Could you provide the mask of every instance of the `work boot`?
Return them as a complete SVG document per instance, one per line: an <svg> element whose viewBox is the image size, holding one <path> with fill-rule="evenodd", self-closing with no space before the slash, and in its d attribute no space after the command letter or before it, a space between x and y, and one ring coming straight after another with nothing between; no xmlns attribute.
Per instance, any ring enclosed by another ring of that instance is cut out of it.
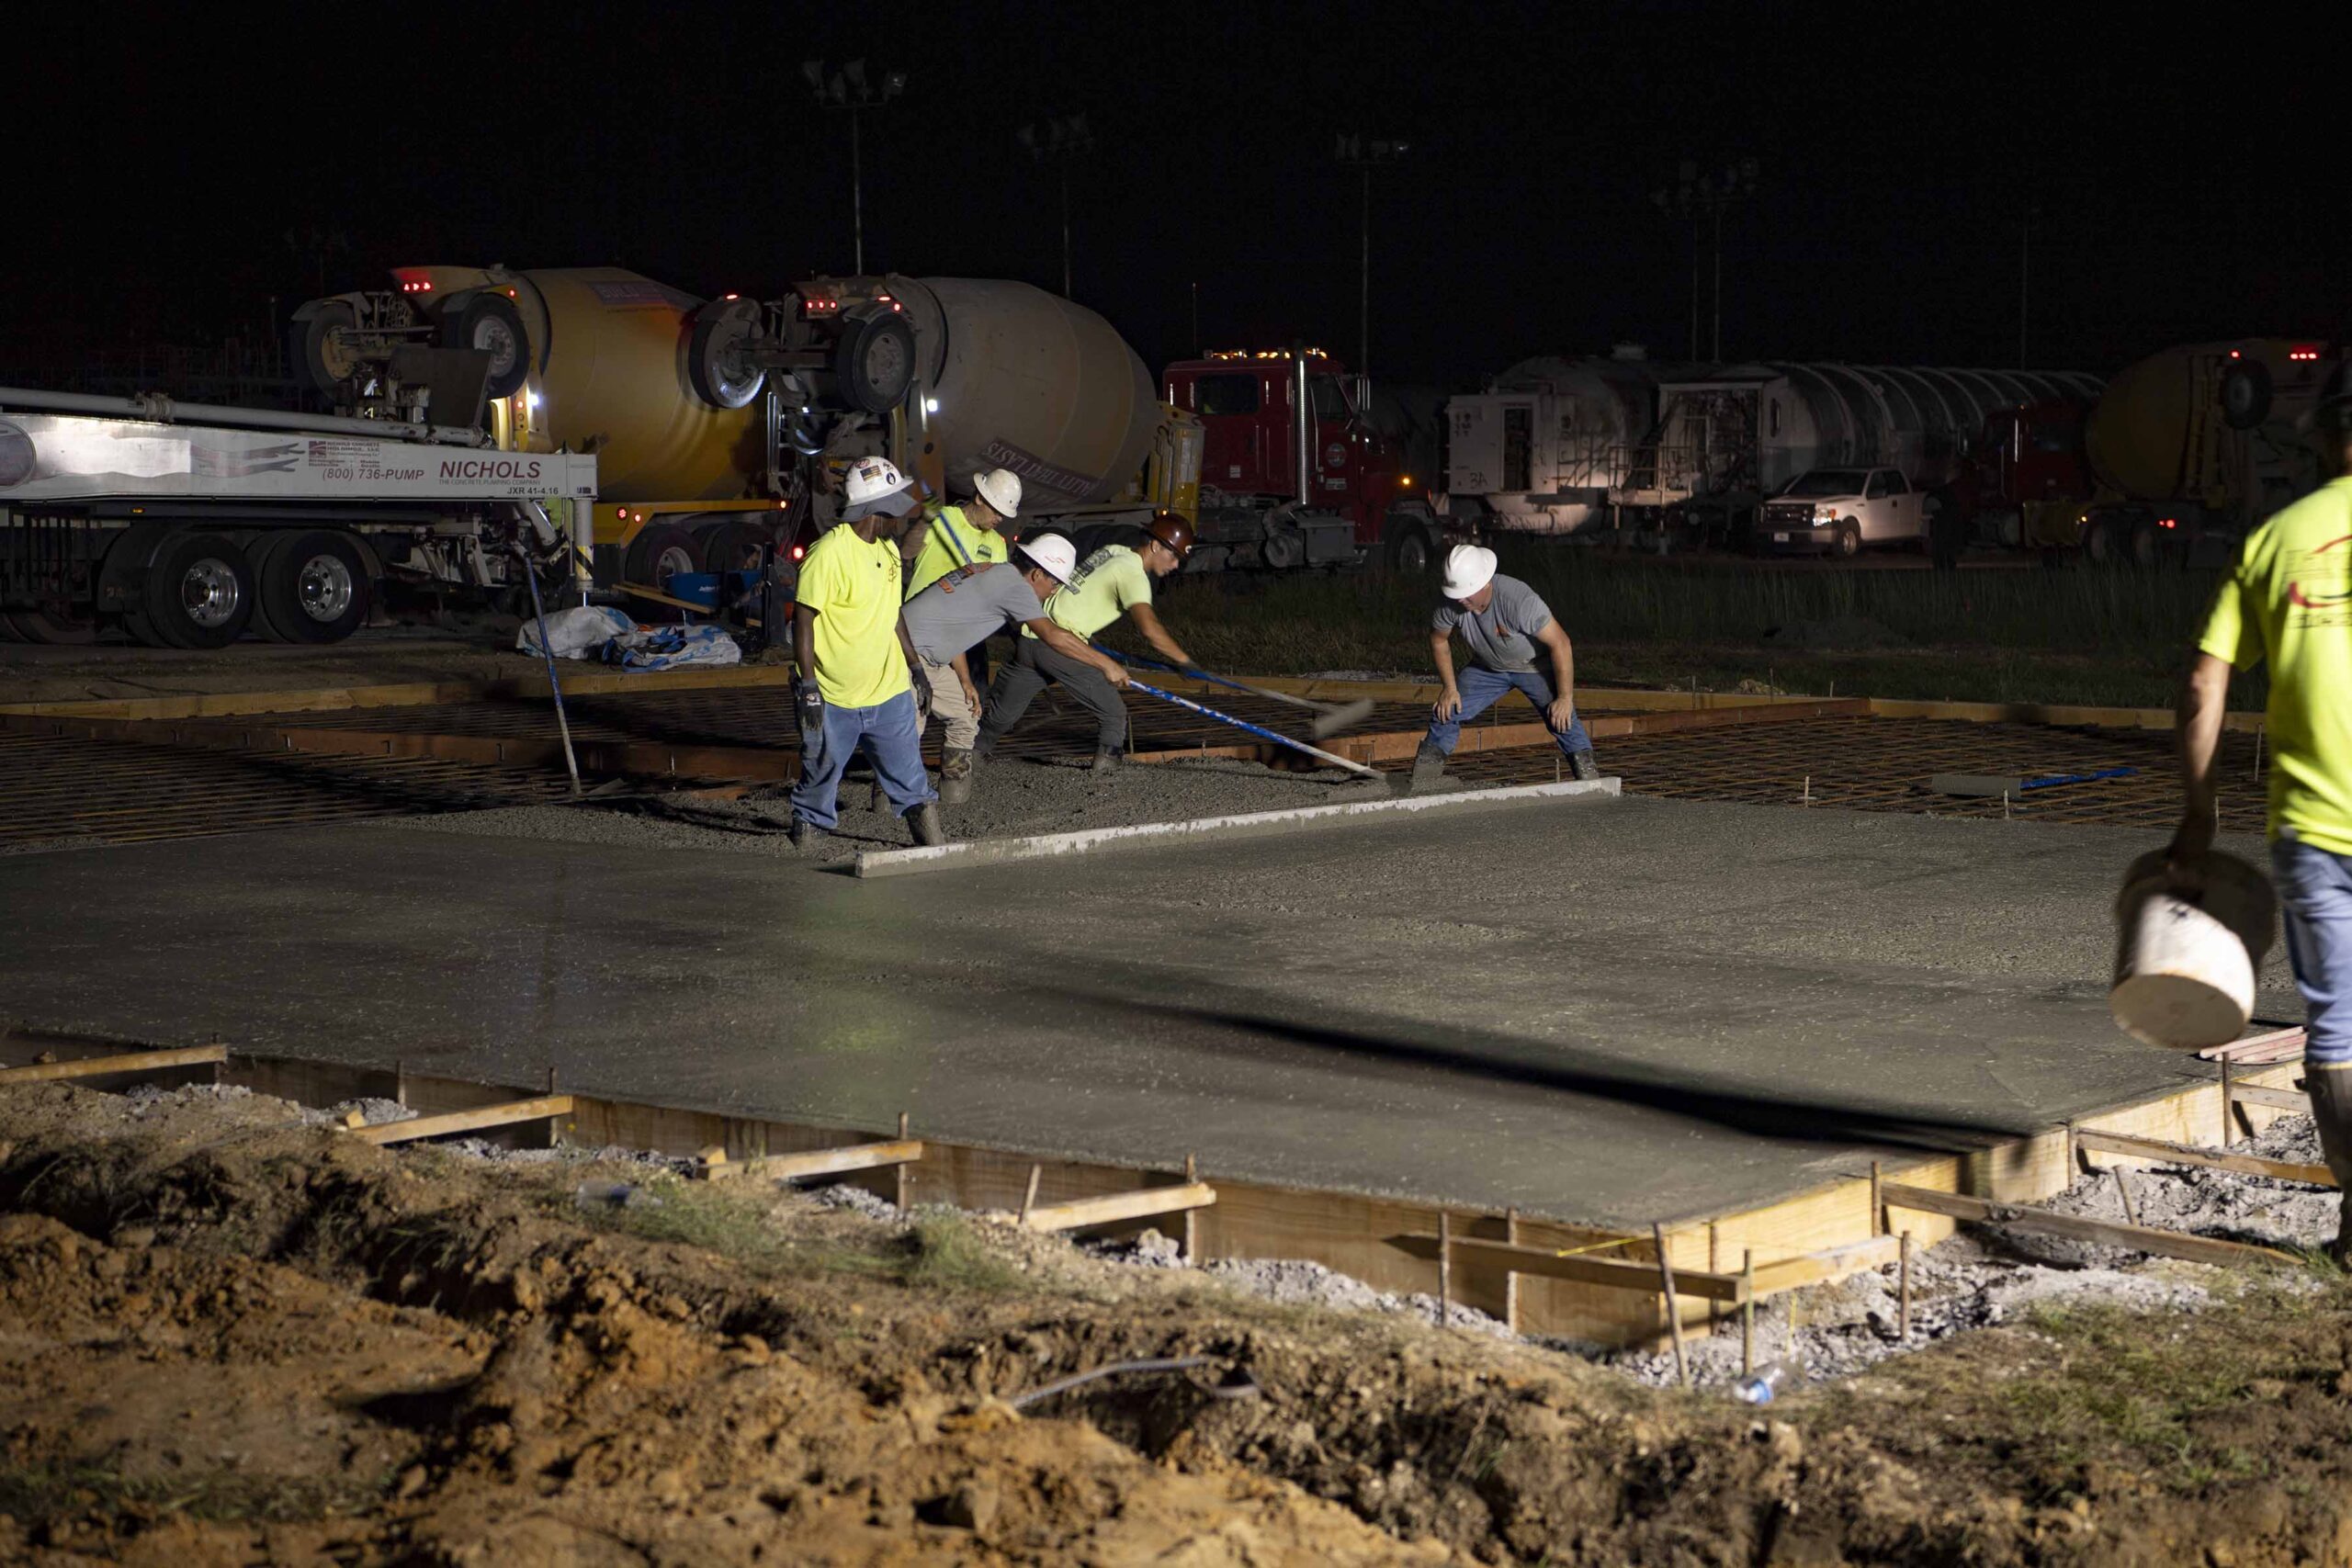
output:
<svg viewBox="0 0 2352 1568"><path fill-rule="evenodd" d="M2305 1080L2324 1162L2341 1190L2352 1194L2352 1065L2324 1066L2306 1064ZM2339 1268L2352 1268L2352 1207L2341 1213L2337 1236L2326 1253Z"/></svg>
<svg viewBox="0 0 2352 1568"><path fill-rule="evenodd" d="M819 830L806 819L795 815L791 818L786 829L787 840L797 852L804 851L817 836Z"/></svg>
<svg viewBox="0 0 2352 1568"><path fill-rule="evenodd" d="M975 766L974 753L967 750L949 749L944 750L939 778L938 793L941 805L959 805L968 800Z"/></svg>
<svg viewBox="0 0 2352 1568"><path fill-rule="evenodd" d="M934 804L926 802L910 809L904 815L904 819L910 829L915 845L924 847L941 845L947 841Z"/></svg>
<svg viewBox="0 0 2352 1568"><path fill-rule="evenodd" d="M883 811L887 805L887 795L881 781L877 774L871 785L869 795L867 809L877 814Z"/></svg>
<svg viewBox="0 0 2352 1568"><path fill-rule="evenodd" d="M1409 776L1407 794L1419 794L1434 787L1444 776L1447 755L1433 744L1425 741L1417 751Z"/></svg>
<svg viewBox="0 0 2352 1568"><path fill-rule="evenodd" d="M1088 771L1098 776L1112 773L1118 769L1121 760L1119 753L1114 750L1097 750Z"/></svg>
<svg viewBox="0 0 2352 1568"><path fill-rule="evenodd" d="M1569 752L1567 759L1568 771L1572 778L1578 781L1596 780L1602 776L1592 750L1589 748Z"/></svg>

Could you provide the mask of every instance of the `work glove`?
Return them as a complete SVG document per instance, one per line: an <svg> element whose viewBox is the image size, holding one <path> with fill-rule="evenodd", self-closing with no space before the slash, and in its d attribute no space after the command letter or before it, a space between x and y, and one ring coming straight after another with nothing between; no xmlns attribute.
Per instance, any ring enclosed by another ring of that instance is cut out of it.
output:
<svg viewBox="0 0 2352 1568"><path fill-rule="evenodd" d="M919 665L909 668L918 704L919 718L922 723L927 723L933 710L934 695L932 682L925 670Z"/></svg>
<svg viewBox="0 0 2352 1568"><path fill-rule="evenodd" d="M805 730L820 730L823 723L824 703L819 685L813 679L804 678L796 684L795 700L800 727Z"/></svg>

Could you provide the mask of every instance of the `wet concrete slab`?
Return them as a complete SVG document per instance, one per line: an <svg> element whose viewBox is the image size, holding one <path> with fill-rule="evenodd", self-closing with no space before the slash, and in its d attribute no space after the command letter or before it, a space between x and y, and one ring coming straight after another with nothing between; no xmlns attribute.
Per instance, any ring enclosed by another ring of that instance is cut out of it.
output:
<svg viewBox="0 0 2352 1568"><path fill-rule="evenodd" d="M578 1092L879 1131L908 1111L920 1133L1047 1155L1169 1167L1195 1152L1209 1176L1364 1191L1623 1227L1729 1212L1810 1188L1882 1156L1969 1147L2211 1077L2210 1066L2129 1042L2106 1015L2110 898L2123 866L2153 840L2143 832L1630 799L1528 806L882 882L744 854L341 827L0 860L0 992L6 1015L43 1026L165 1040L213 1033L254 1050L534 1086L552 1068ZM2272 963L2262 1014L2300 1017L2281 964Z"/></svg>

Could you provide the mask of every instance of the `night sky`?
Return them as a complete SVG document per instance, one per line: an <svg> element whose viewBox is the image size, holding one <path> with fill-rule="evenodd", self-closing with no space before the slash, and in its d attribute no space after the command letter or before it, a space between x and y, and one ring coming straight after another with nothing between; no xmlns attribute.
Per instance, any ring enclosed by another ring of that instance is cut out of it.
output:
<svg viewBox="0 0 2352 1568"><path fill-rule="evenodd" d="M2018 359L2020 230L2032 210L2031 361L2102 371L2172 343L2243 334L2334 335L2350 306L2341 196L2352 100L2340 85L2340 6L2095 9L2084 6L900 6L202 7L175 19L108 5L21 6L10 18L10 231L0 270L11 304L0 369L51 375L148 344L212 344L320 290L377 286L396 263L620 264L698 292L764 290L851 264L847 123L813 105L799 63L815 57L909 73L908 96L865 121L868 269L1060 281L1057 180L1015 141L1023 123L1083 113L1097 145L1070 167L1077 298L1104 313L1154 365L1193 352L1192 286L1208 347L1311 341L1356 358L1360 186L1332 155L1338 134L1409 141L1411 156L1374 181L1372 370L1389 377L1465 385L1530 354L1593 352L1627 339L1675 358L1689 346L1690 231L1651 203L1680 162L1758 161L1758 194L1725 218L1723 341L1727 356L2008 366Z"/></svg>

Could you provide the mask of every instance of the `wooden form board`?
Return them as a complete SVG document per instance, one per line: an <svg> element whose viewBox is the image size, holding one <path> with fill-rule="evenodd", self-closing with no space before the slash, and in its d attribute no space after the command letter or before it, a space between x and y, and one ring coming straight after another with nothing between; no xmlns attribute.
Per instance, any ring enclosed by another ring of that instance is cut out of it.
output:
<svg viewBox="0 0 2352 1568"><path fill-rule="evenodd" d="M141 698L99 699L0 705L0 714L143 721L232 717L254 715L432 705L507 698L545 701L549 695L548 682L534 659L533 670L492 681L385 683L323 688L181 694ZM762 665L627 673L605 671L584 665L560 672L565 693L583 695L674 690L701 690L786 685L793 678L787 667Z"/></svg>
<svg viewBox="0 0 2352 1568"><path fill-rule="evenodd" d="M740 1161L726 1157L703 1160L692 1173L701 1179L717 1180L737 1179L787 1180L880 1169L914 1163L924 1157L924 1145L919 1140L893 1140L751 1157Z"/></svg>
<svg viewBox="0 0 2352 1568"><path fill-rule="evenodd" d="M2327 1166L2214 1150L2086 1128L2074 1134L2080 1151L2122 1156L2148 1165L2184 1164L2332 1189L2337 1185Z"/></svg>
<svg viewBox="0 0 2352 1568"><path fill-rule="evenodd" d="M226 1064L229 1054L224 1044L203 1045L125 1052L0 1068L0 1087L151 1072L199 1066Z"/></svg>
<svg viewBox="0 0 2352 1568"><path fill-rule="evenodd" d="M1109 1225L1135 1220L1150 1219L1208 1208L1217 1202L1216 1190L1205 1183L1194 1181L1172 1186L1147 1188L1033 1208L1020 1217L1020 1224L1029 1230L1050 1233Z"/></svg>
<svg viewBox="0 0 2352 1568"><path fill-rule="evenodd" d="M507 1101L472 1109L352 1128L349 1134L360 1142L384 1145L469 1132L503 1128L521 1122L564 1117L572 1111L572 1097L567 1094L554 1094L520 1100Z"/></svg>
<svg viewBox="0 0 2352 1568"><path fill-rule="evenodd" d="M2060 1236L2188 1260L2230 1267L2260 1260L2293 1263L2295 1258L2272 1249L2146 1227L2057 1213L2027 1205L2000 1203L1973 1196L1944 1192L1901 1183L1885 1183L1882 1192L1889 1208L1905 1208L1973 1223L1996 1224L2029 1233Z"/></svg>

